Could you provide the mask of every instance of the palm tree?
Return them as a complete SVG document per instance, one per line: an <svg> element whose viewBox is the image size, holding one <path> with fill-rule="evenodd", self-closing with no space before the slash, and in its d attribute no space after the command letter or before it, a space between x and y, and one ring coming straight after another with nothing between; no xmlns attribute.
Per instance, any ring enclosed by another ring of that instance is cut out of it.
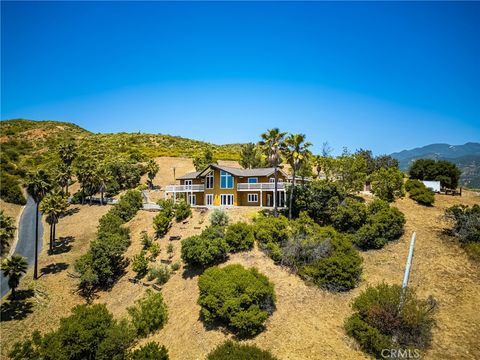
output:
<svg viewBox="0 0 480 360"><path fill-rule="evenodd" d="M313 156L313 160L315 167L315 169L317 173L317 178L320 178L320 174L322 169L322 163L323 165L322 156L320 155L315 155Z"/></svg>
<svg viewBox="0 0 480 360"><path fill-rule="evenodd" d="M26 273L28 267L28 263L24 257L18 255L14 255L9 258L5 258L1 264L1 269L5 277L8 277L8 285L12 292L12 298L15 298L15 289L18 287L22 274Z"/></svg>
<svg viewBox="0 0 480 360"><path fill-rule="evenodd" d="M34 272L34 279L38 279L38 233L39 211L39 205L40 203L51 188L51 184L50 179L47 173L43 170L40 170L35 173L30 175L27 181L27 191L33 199L36 204L35 236L35 249Z"/></svg>
<svg viewBox="0 0 480 360"><path fill-rule="evenodd" d="M64 189L64 194L68 196L68 188L72 175L72 171L71 166L62 163L59 167L56 177L56 181L57 180L59 185L62 187L62 191Z"/></svg>
<svg viewBox="0 0 480 360"><path fill-rule="evenodd" d="M294 189L296 180L296 176L297 172L306 160L310 153L308 149L312 144L309 142L305 142L305 134L291 134L284 140L283 152L287 161L290 165L292 169L292 185L290 188L289 211L289 219L293 218L292 217L292 208L294 193Z"/></svg>
<svg viewBox="0 0 480 360"><path fill-rule="evenodd" d="M68 206L67 200L61 193L60 189L55 189L46 195L43 199L40 205L40 209L47 217L47 221L50 226L50 232L49 249L51 253L53 250L53 245L55 241L56 225L58 223L60 216L64 213Z"/></svg>
<svg viewBox="0 0 480 360"><path fill-rule="evenodd" d="M0 249L2 253L8 246L10 242L13 238L15 234L16 227L14 225L14 219L4 214L3 210L0 210L0 241L1 247Z"/></svg>
<svg viewBox="0 0 480 360"><path fill-rule="evenodd" d="M96 168L93 159L87 159L78 166L76 172L76 176L81 186L82 198L82 204L84 204L85 196L90 196L94 194L98 190L96 176Z"/></svg>
<svg viewBox="0 0 480 360"><path fill-rule="evenodd" d="M149 185L152 190L153 188L153 180L159 170L159 166L152 158L148 163L146 168L147 172L147 175L149 179Z"/></svg>
<svg viewBox="0 0 480 360"><path fill-rule="evenodd" d="M72 142L67 142L69 143L64 143L59 146L58 152L61 159L63 163L69 167L72 163L76 156L76 147L74 143Z"/></svg>
<svg viewBox="0 0 480 360"><path fill-rule="evenodd" d="M277 216L278 192L277 194L278 186L278 168L281 164L282 161L281 156L281 149L283 145L283 140L286 134L285 132L280 132L278 128L270 129L268 131L260 135L262 139L259 143L259 147L260 146L267 159L268 165L274 167L274 176L275 174L274 183L274 216Z"/></svg>

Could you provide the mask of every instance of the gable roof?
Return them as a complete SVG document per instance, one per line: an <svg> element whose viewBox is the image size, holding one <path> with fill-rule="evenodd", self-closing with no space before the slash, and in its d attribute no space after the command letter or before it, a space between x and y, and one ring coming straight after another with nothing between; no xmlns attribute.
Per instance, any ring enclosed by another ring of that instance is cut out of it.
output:
<svg viewBox="0 0 480 360"><path fill-rule="evenodd" d="M197 178L200 173L201 172L191 172L189 173L188 173L176 178L178 180L188 179L192 179Z"/></svg>
<svg viewBox="0 0 480 360"><path fill-rule="evenodd" d="M245 169L230 167L214 164L210 164L210 165L196 176L205 176L209 169L212 168L222 170L231 174L235 176L242 177L250 177L265 176L269 176L273 174L276 168L265 168ZM278 169L278 171L285 176L287 176L283 170Z"/></svg>

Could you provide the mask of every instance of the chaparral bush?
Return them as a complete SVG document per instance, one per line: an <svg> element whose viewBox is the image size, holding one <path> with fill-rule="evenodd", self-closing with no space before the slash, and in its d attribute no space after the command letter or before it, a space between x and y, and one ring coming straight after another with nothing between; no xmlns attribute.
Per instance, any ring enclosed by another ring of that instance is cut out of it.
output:
<svg viewBox="0 0 480 360"><path fill-rule="evenodd" d="M224 210L220 209L214 209L210 216L211 227L212 226L227 226L229 222L229 217L227 213Z"/></svg>
<svg viewBox="0 0 480 360"><path fill-rule="evenodd" d="M158 201L158 204L161 208L160 212L154 217L153 221L153 225L157 237L162 237L167 233L171 226L171 222L175 216L174 205L172 201L168 199Z"/></svg>
<svg viewBox="0 0 480 360"><path fill-rule="evenodd" d="M456 236L464 246L468 253L475 259L480 260L480 206L476 204L471 207L464 205L455 205L445 210L445 217L453 222L453 226L449 231L451 235Z"/></svg>
<svg viewBox="0 0 480 360"><path fill-rule="evenodd" d="M236 264L223 267L213 267L206 270L199 278L198 282L200 293L198 302L201 307L201 313L206 322L221 322L240 336L252 336L263 330L265 322L275 308L275 296L274 287L267 277L260 273L254 268L247 269L240 265Z"/></svg>
<svg viewBox="0 0 480 360"><path fill-rule="evenodd" d="M142 208L143 200L140 192L135 190L128 190L122 197L118 203L114 206L113 210L113 214L117 215L125 222L129 221L136 214L138 210Z"/></svg>
<svg viewBox="0 0 480 360"><path fill-rule="evenodd" d="M411 199L422 205L431 206L434 202L435 197L434 196L434 192L425 186L422 181L408 179L405 185L406 190L408 191Z"/></svg>
<svg viewBox="0 0 480 360"><path fill-rule="evenodd" d="M227 260L228 246L224 238L224 232L222 227L210 226L203 231L200 235L192 236L181 241L181 257L184 262L191 266L198 267L204 267Z"/></svg>
<svg viewBox="0 0 480 360"><path fill-rule="evenodd" d="M192 216L192 211L190 205L185 201L180 201L180 202L176 204L174 208L176 221L179 222L184 220Z"/></svg>
<svg viewBox="0 0 480 360"><path fill-rule="evenodd" d="M132 266L132 270L136 272L138 278L142 278L147 274L148 270L148 266L149 262L146 256L146 252L147 251L143 250L142 251L133 257Z"/></svg>
<svg viewBox="0 0 480 360"><path fill-rule="evenodd" d="M158 267L154 267L150 269L147 279L150 281L155 279L157 284L159 285L163 285L164 284L170 279L171 273L170 269L165 265L162 265Z"/></svg>
<svg viewBox="0 0 480 360"><path fill-rule="evenodd" d="M227 340L212 351L207 355L207 360L277 360L269 351L263 350L254 345L239 344L239 343L229 340Z"/></svg>
<svg viewBox="0 0 480 360"><path fill-rule="evenodd" d="M0 170L0 184L1 182L0 191L0 198L5 201L11 203L22 205L26 205L26 200L21 190L18 180L14 177L7 174Z"/></svg>
<svg viewBox="0 0 480 360"><path fill-rule="evenodd" d="M404 233L405 216L396 208L390 207L387 202L380 200L374 200L368 207L366 224L361 227L354 236L355 244L363 250L372 249L380 249L388 242L399 238Z"/></svg>
<svg viewBox="0 0 480 360"><path fill-rule="evenodd" d="M433 314L437 303L431 298L424 300L418 299L413 291L408 289L404 295L402 304L400 303L402 288L397 285L380 284L375 287L369 287L356 298L352 306L355 313L345 321L346 332L358 342L362 350L375 357L382 358L382 349L412 350L420 353L428 347L431 341L431 331L434 323Z"/></svg>
<svg viewBox="0 0 480 360"><path fill-rule="evenodd" d="M260 215L255 218L253 226L254 235L259 245L273 260L277 262L281 261L282 255L282 246L288 239L290 235L289 226L289 222L287 218L283 216L275 217Z"/></svg>
<svg viewBox="0 0 480 360"><path fill-rule="evenodd" d="M365 223L367 215L367 209L365 204L357 200L351 198L347 198L338 205L335 211L331 216L332 225L339 231L344 232L355 232Z"/></svg>
<svg viewBox="0 0 480 360"><path fill-rule="evenodd" d="M246 223L242 222L238 222L228 226L225 233L225 240L229 246L229 250L234 252L248 250L252 248L254 243L254 238L252 226Z"/></svg>
<svg viewBox="0 0 480 360"><path fill-rule="evenodd" d="M166 324L168 317L166 305L163 300L162 294L151 290L147 289L145 297L135 302L135 306L127 308L128 313L130 315L138 336L144 337L161 328Z"/></svg>
<svg viewBox="0 0 480 360"><path fill-rule="evenodd" d="M134 350L130 352L128 356L128 360L169 360L168 350L164 346L160 346L157 342L149 342L139 348Z"/></svg>

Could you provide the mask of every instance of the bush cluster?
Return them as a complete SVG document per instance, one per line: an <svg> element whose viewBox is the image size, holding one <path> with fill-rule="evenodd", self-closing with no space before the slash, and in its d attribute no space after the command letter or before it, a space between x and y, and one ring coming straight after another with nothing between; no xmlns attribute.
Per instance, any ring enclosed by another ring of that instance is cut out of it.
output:
<svg viewBox="0 0 480 360"><path fill-rule="evenodd" d="M412 165L409 171L410 177L411 179L426 180L435 180L440 181L443 188L455 189L458 185L461 173L461 172L456 165L448 161L444 160L422 159L417 159Z"/></svg>
<svg viewBox="0 0 480 360"><path fill-rule="evenodd" d="M158 201L158 204L161 208L160 212L155 216L153 220L153 224L157 237L162 237L167 233L171 226L171 222L175 216L173 201L167 199Z"/></svg>
<svg viewBox="0 0 480 360"><path fill-rule="evenodd" d="M181 257L184 262L191 266L198 267L205 267L226 260L229 248L225 240L225 228L218 226L209 226L200 235L192 236L181 241Z"/></svg>
<svg viewBox="0 0 480 360"><path fill-rule="evenodd" d="M263 350L254 345L239 344L239 343L229 340L227 340L212 351L207 355L207 360L273 360L277 360L269 351Z"/></svg>
<svg viewBox="0 0 480 360"><path fill-rule="evenodd" d="M456 205L446 209L445 214L446 218L452 221L453 225L450 231L451 235L456 236L464 246L468 253L475 259L480 261L480 206L476 204L471 207L464 205Z"/></svg>
<svg viewBox="0 0 480 360"><path fill-rule="evenodd" d="M155 280L158 285L162 285L166 283L170 278L171 274L171 271L168 266L164 265L162 265L158 267L154 267L149 270L149 273L147 278L149 281L154 280ZM174 266L172 264L172 270L174 270Z"/></svg>
<svg viewBox="0 0 480 360"><path fill-rule="evenodd" d="M181 201L175 205L175 218L177 222L180 222L192 216L192 213L190 205L185 201Z"/></svg>
<svg viewBox="0 0 480 360"><path fill-rule="evenodd" d="M409 194L411 199L422 205L431 206L434 202L434 192L425 186L422 181L416 180L412 180L410 179L406 181L405 187Z"/></svg>
<svg viewBox="0 0 480 360"><path fill-rule="evenodd" d="M15 204L24 205L26 204L26 200L22 192L18 181L16 178L1 171L0 174L0 184L1 182L0 191L0 198L6 202Z"/></svg>
<svg viewBox="0 0 480 360"><path fill-rule="evenodd" d="M389 242L397 239L404 233L405 216L396 208L392 207L391 208L387 202L380 200L374 200L367 208L367 214L366 223L354 234L354 241L357 246L363 250L374 249L379 249Z"/></svg>
<svg viewBox="0 0 480 360"><path fill-rule="evenodd" d="M223 227L228 225L229 221L229 217L227 213L224 210L220 209L214 209L211 214L209 218L210 218L211 226L221 226Z"/></svg>
<svg viewBox="0 0 480 360"><path fill-rule="evenodd" d="M112 209L100 219L97 235L97 238L91 243L89 251L75 262L75 269L80 277L80 282L79 287L88 297L95 288L107 288L112 285L123 271L126 264L123 255L130 243L129 230L121 226L127 221L131 219L142 206L141 195L137 191L129 190Z"/></svg>
<svg viewBox="0 0 480 360"><path fill-rule="evenodd" d="M154 342L149 342L137 349L132 351L128 356L128 360L168 360L169 358L168 352L166 348Z"/></svg>
<svg viewBox="0 0 480 360"><path fill-rule="evenodd" d="M135 306L127 308L127 310L130 316L137 335L140 337L144 337L161 328L166 324L168 317L167 308L163 300L162 294L158 292L154 292L147 288L146 295L141 299L135 302Z"/></svg>
<svg viewBox="0 0 480 360"><path fill-rule="evenodd" d="M201 307L201 313L206 322L221 322L240 336L253 336L263 329L264 323L275 308L275 294L273 284L255 268L247 269L240 265L236 264L223 267L212 267L206 270L199 278L198 282L200 293L198 302Z"/></svg>
<svg viewBox="0 0 480 360"><path fill-rule="evenodd" d="M408 349L422 351L429 346L431 339L431 330L434 323L433 315L436 303L433 299L423 300L417 299L414 292L410 289L405 293L402 306L400 302L402 288L397 285L381 284L375 287L369 287L356 298L352 306L355 313L345 321L346 332L358 342L363 351L377 358L382 358L382 349Z"/></svg>
<svg viewBox="0 0 480 360"><path fill-rule="evenodd" d="M225 240L231 252L235 252L248 250L252 248L254 244L254 238L252 226L246 223L242 222L238 222L230 225L226 229L225 236Z"/></svg>

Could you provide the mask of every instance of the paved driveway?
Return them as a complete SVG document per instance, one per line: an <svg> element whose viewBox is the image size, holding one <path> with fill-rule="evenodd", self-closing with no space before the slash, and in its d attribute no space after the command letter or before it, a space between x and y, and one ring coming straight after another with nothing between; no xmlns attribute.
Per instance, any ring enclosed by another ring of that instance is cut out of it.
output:
<svg viewBox="0 0 480 360"><path fill-rule="evenodd" d="M26 257L30 268L33 264L34 260L35 228L35 214L36 206L30 195L27 199L27 203L20 219L18 233L18 240L14 254ZM0 272L0 285L1 297L5 296L9 291L7 279ZM40 255L42 245L43 228L41 218L39 218L39 236L38 251Z"/></svg>

